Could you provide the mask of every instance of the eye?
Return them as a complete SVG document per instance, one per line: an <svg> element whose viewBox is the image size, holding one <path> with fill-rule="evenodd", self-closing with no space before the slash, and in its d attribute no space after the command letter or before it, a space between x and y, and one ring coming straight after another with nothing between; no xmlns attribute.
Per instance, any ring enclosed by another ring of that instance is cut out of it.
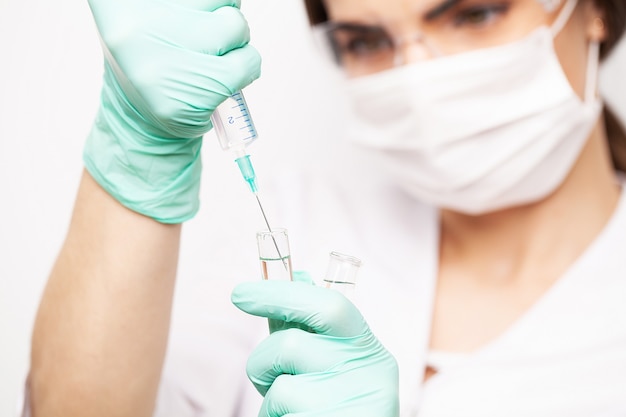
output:
<svg viewBox="0 0 626 417"><path fill-rule="evenodd" d="M393 49L393 45L391 41L388 37L371 34L354 35L344 46L344 51L356 55L368 55L390 50Z"/></svg>
<svg viewBox="0 0 626 417"><path fill-rule="evenodd" d="M328 33L329 39L335 51L341 54L365 57L387 52L393 51L394 47L393 41L387 34L384 29L378 27L360 26L345 26L337 28Z"/></svg>
<svg viewBox="0 0 626 417"><path fill-rule="evenodd" d="M467 7L460 10L455 13L453 19L454 25L458 27L472 27L479 28L487 26L495 22L497 19L506 14L509 9L508 4L492 4L488 5L479 5Z"/></svg>

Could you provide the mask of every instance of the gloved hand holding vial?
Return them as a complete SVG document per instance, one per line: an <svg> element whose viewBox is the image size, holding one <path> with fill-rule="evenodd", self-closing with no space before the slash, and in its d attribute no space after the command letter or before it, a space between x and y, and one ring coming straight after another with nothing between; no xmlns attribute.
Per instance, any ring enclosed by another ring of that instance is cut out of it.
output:
<svg viewBox="0 0 626 417"><path fill-rule="evenodd" d="M398 367L395 359L374 336L357 308L339 292L302 282L274 281L270 280L239 284L232 293L232 302L244 312L277 321L300 325L310 330L290 327L273 331L253 352L248 359L247 368L248 377L264 398L259 416L278 417L286 414L322 417L343 417L347 416L372 417L395 417L399 414L398 393Z"/></svg>

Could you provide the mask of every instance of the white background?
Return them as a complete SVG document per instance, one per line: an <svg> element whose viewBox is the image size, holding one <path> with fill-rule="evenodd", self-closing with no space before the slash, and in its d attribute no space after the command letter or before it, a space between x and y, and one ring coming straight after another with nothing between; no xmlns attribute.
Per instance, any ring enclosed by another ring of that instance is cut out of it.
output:
<svg viewBox="0 0 626 417"><path fill-rule="evenodd" d="M63 239L70 218L74 195L82 169L81 155L82 145L96 110L101 76L101 60L100 49L86 0L0 0L0 417L11 416L27 369L31 327L43 286ZM263 77L245 91L264 145L255 145L253 153L260 179L277 165L264 163L277 154L284 155L297 144L299 151L310 157L316 150L314 145L328 138L340 119L328 104L339 99L324 87L323 69L313 49L301 0L257 0L244 2L243 10L250 23L254 44L264 57ZM183 240L182 271L193 271L202 259L202 235L215 231L207 228L208 208L216 198L234 205L253 205L232 163L209 137L203 151L205 163L202 194L203 208L196 219L186 226ZM626 114L626 44L603 71L602 86L609 100L622 114Z"/></svg>

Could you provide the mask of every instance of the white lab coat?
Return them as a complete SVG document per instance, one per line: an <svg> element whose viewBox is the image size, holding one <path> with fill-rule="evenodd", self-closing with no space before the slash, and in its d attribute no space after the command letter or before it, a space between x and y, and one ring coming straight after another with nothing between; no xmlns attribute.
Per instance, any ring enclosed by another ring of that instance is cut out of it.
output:
<svg viewBox="0 0 626 417"><path fill-rule="evenodd" d="M527 312L505 332L482 348L422 384L428 345L437 269L438 225L437 211L416 201L371 173L377 169L358 171L358 157L340 163L324 162L307 174L289 176L276 187L278 198L267 203L281 208L280 223L289 229L294 269L308 270L318 277L323 274L329 251L336 250L360 257L363 261L355 300L376 335L397 359L400 367L401 417L518 416L626 416L626 195L603 232L565 275ZM223 278L181 287L178 291L169 350L156 413L157 417L256 416L262 399L245 377L245 362L250 351L267 332L266 320L247 316L230 305L229 294L236 282L259 276L258 271L231 262L223 273Z"/></svg>

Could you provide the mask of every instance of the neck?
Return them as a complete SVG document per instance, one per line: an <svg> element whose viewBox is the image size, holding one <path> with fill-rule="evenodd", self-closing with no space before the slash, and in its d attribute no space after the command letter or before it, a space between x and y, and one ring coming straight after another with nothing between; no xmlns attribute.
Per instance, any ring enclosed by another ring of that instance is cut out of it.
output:
<svg viewBox="0 0 626 417"><path fill-rule="evenodd" d="M599 121L580 156L566 179L557 190L548 197L539 202L479 216L472 216L445 210L441 215L441 262L450 262L467 270L476 272L477 279L504 281L523 280L529 279L533 280L562 275L567 269L584 251L600 232L609 220L617 204L620 193L610 159L604 125Z"/></svg>

